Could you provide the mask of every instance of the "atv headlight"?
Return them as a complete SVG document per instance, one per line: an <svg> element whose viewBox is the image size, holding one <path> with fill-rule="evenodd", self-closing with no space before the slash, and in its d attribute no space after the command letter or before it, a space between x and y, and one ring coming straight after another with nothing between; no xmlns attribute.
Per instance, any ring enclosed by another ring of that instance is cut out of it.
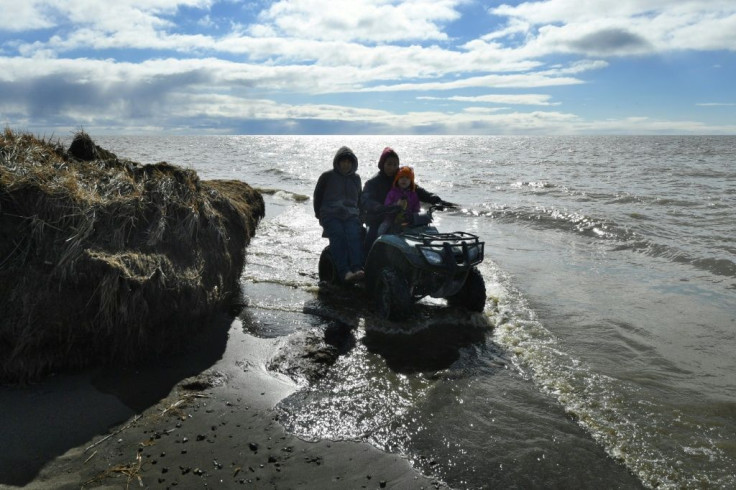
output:
<svg viewBox="0 0 736 490"><path fill-rule="evenodd" d="M443 264L443 258L441 254L436 251L429 249L421 248L420 250L422 254L427 261L431 265L438 266Z"/></svg>
<svg viewBox="0 0 736 490"><path fill-rule="evenodd" d="M479 256L479 247L475 246L468 248L468 261L471 263L477 260Z"/></svg>

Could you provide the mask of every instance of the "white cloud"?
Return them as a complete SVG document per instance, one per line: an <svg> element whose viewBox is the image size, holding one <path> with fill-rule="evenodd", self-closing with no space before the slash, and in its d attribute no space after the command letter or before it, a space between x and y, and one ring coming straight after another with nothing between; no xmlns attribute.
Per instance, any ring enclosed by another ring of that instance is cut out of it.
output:
<svg viewBox="0 0 736 490"><path fill-rule="evenodd" d="M456 8L463 0L412 0L401 2L386 0L352 0L351 2L328 4L322 0L281 0L274 3L260 14L259 19L263 24L255 25L250 28L250 34L268 36L277 35L302 39L330 40L355 40L371 42L391 42L409 40L447 40L447 35L441 30L442 25L459 17Z"/></svg>
<svg viewBox="0 0 736 490"><path fill-rule="evenodd" d="M500 104L519 105L539 105L544 106L559 105L559 102L550 102L551 96L543 94L487 94L489 95L471 96L453 96L445 98L433 97L417 97L421 100L444 100L461 102Z"/></svg>
<svg viewBox="0 0 736 490"><path fill-rule="evenodd" d="M23 1L13 0L0 0L0 27L0 31L19 32L27 30L32 30L48 28L54 25L53 21L47 13L41 12L40 5L43 2L36 0L27 0Z"/></svg>
<svg viewBox="0 0 736 490"><path fill-rule="evenodd" d="M176 96L172 116L189 118L204 117L239 119L280 120L291 119L316 119L337 120L347 122L361 122L383 120L389 119L393 115L387 111L326 104L307 104L299 105L278 103L267 99L253 99L224 95L201 94L197 95Z"/></svg>
<svg viewBox="0 0 736 490"><path fill-rule="evenodd" d="M584 119L574 114L553 111L503 112L488 107L470 107L458 112L430 111L416 111L400 114L390 111L330 104L285 104L262 98L252 98L221 94L203 93L199 94L173 93L165 112L156 112L149 117L131 119L122 105L115 104L104 111L92 111L80 108L69 111L63 121L75 121L66 127L49 118L58 133L65 129L71 133L81 125L87 128L94 128L97 134L108 132L116 134L136 132L171 132L184 131L203 120L218 120L222 128L235 128L244 120L271 121L285 125L292 125L297 121L331 121L349 124L370 125L377 133L394 134L417 132L425 134L436 133L459 134L500 134L529 133L551 134L622 133L677 133L712 134L736 131L736 127L711 126L695 121L675 121L636 117L598 121ZM8 107L0 106L0 114L7 114ZM19 120L15 123L28 124L31 120ZM1 115L0 120L7 122Z"/></svg>
<svg viewBox="0 0 736 490"><path fill-rule="evenodd" d="M564 132L635 131L724 131L702 123L643 118L589 121L571 113L525 109L543 109L568 103L560 95L591 80L590 71L614 67L615 57L672 52L676 50L736 50L736 4L731 0L598 0L586 3L575 0L548 0L489 8L488 32L469 33L459 42L448 33L472 0L358 0L332 4L319 0L282 0L219 5L237 13L226 21L213 7L219 0L120 0L112 3L95 0L0 0L0 121L65 121L78 118L86 126L115 127L116 118L138 128L183 127L187 121L210 120L242 121L246 117L285 124L295 120L341 121L399 132ZM378 93L407 92L402 112L381 108ZM570 88L551 95L515 93L519 90L539 91L552 86ZM349 94L357 103L322 103L334 94ZM702 102L699 107L733 106L728 102ZM730 99L719 94L703 94L706 100ZM440 102L430 111L415 110L434 101ZM500 16L503 25L490 24ZM436 91L452 92L439 98ZM459 108L455 113L439 109ZM484 21L475 19L474 29Z"/></svg>
<svg viewBox="0 0 736 490"><path fill-rule="evenodd" d="M350 39L388 40L387 34L380 30L388 27L394 37L405 39L447 38L430 33L439 31L441 23L456 19L459 0L415 0L404 2L351 2L351 7L342 9L324 9L324 4L315 0L279 1L261 14L262 21L271 23L250 26L251 31L260 33L285 31L284 37L256 37L245 35L239 28L218 38L205 35L169 32L170 23L161 14L171 14L181 5L205 8L212 2L204 0L159 0L155 2L134 1L118 2L110 8L92 0L47 0L46 5L55 4L65 21L74 23L74 29L63 29L47 40L19 45L18 52L24 56L61 57L65 53L81 49L104 50L153 50L177 52L192 56L214 56L219 53L245 56L246 60L276 66L312 66L314 75L332 75L327 67L340 67L346 82L330 82L317 84L312 92L322 93L334 86L359 88L373 82L415 79L436 79L452 74L527 72L541 66L540 62L525 57L526 53L485 42L470 43L460 49L415 44L403 46L383 44L367 45ZM349 20L357 25L347 31L340 26ZM292 30L282 28L290 22L296 24ZM305 17L309 17L309 23L298 29ZM418 28L422 33L416 33L411 28Z"/></svg>
<svg viewBox="0 0 736 490"><path fill-rule="evenodd" d="M582 80L571 77L552 76L542 73L529 73L527 74L494 75L471 77L450 81L407 83L399 83L388 85L380 85L362 89L363 92L417 91L421 92L443 90L452 90L481 87L486 88L533 88L555 86L583 84Z"/></svg>
<svg viewBox="0 0 736 490"><path fill-rule="evenodd" d="M360 70L364 81L438 77L453 73L528 71L540 66L539 62L522 58L517 54L509 51L485 49L485 45L462 51L432 46L391 46L387 45L369 46L353 42L271 37L259 38L230 34L218 38L202 35L168 34L160 32L122 31L110 34L86 28L80 28L66 36L54 36L47 41L23 44L18 49L23 56L30 57L39 52L60 54L79 49L146 49L174 51L194 55L198 53L214 54L218 53L242 55L252 61L285 66L290 64L335 67Z"/></svg>
<svg viewBox="0 0 736 490"><path fill-rule="evenodd" d="M509 108L502 107L498 108L480 107L468 107L463 109L462 113L463 112L467 114L490 114L495 113L506 110Z"/></svg>
<svg viewBox="0 0 736 490"><path fill-rule="evenodd" d="M38 80L53 76L73 80L89 80L101 86L126 80L132 83L149 81L158 78L176 78L181 84L200 85L206 82L215 90L224 90L231 85L233 90L246 89L272 92L280 90L294 91L306 94L324 94L331 93L451 90L474 87L493 88L525 88L580 84L582 80L567 75L585 70L578 66L551 69L543 72L469 77L443 81L424 81L407 83L373 84L378 81L406 78L410 76L423 75L427 77L438 76L439 67L420 67L423 54L414 59L409 56L402 67L397 59L384 66L377 64L366 68L338 65L331 66L294 64L280 65L253 63L241 63L214 58L152 59L140 63L118 62L113 60L71 59L43 59L42 63L36 58L0 58L0 80L15 82ZM584 65L588 70L602 65L594 63Z"/></svg>
<svg viewBox="0 0 736 490"><path fill-rule="evenodd" d="M525 2L515 6L503 5L490 9L492 14L510 18L509 27L500 33L492 33L484 38L498 40L498 34L513 35L520 33L525 26L528 39L523 49L530 56L542 56L554 53L577 53L590 56L618 56L665 52L676 50L736 50L736 5L733 1L717 0L644 0L636 1L600 0L593 2L579 2L575 0L549 0L536 2Z"/></svg>
<svg viewBox="0 0 736 490"><path fill-rule="evenodd" d="M564 23L573 23L594 21L604 18L611 19L636 18L641 17L646 19L671 18L695 18L715 12L733 12L736 8L731 0L598 0L586 2L580 2L576 0L543 0L531 2L524 2L512 7L506 4L489 9L495 14L518 19L537 25Z"/></svg>
<svg viewBox="0 0 736 490"><path fill-rule="evenodd" d="M0 29L19 30L46 28L54 26L83 25L93 29L108 32L118 32L143 27L150 31L153 27L169 25L169 22L162 19L161 14L173 14L181 7L209 8L215 0L117 0L113 2L102 2L98 0L0 0L0 9L3 13Z"/></svg>

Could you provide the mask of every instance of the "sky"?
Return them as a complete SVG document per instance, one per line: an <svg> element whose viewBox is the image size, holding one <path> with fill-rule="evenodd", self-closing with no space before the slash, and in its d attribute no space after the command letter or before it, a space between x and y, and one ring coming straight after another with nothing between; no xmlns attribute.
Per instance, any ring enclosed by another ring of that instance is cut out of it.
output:
<svg viewBox="0 0 736 490"><path fill-rule="evenodd" d="M82 129L91 134L473 134L488 135L511 134L736 134L736 0L553 0L506 2L466 0L285 0L248 2L233 0L0 0L0 122L5 128L45 135L65 135Z"/></svg>

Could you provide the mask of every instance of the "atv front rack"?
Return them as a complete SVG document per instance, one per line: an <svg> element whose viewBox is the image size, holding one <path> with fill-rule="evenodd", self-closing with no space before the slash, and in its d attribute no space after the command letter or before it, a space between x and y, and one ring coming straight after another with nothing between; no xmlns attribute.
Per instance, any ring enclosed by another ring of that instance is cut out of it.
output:
<svg viewBox="0 0 736 490"><path fill-rule="evenodd" d="M484 242L479 241L478 236L470 233L456 231L458 232L431 234L425 233L413 234L406 237L419 242L416 247L429 265L439 267L444 267L453 270L459 267L469 268L483 261L484 257Z"/></svg>

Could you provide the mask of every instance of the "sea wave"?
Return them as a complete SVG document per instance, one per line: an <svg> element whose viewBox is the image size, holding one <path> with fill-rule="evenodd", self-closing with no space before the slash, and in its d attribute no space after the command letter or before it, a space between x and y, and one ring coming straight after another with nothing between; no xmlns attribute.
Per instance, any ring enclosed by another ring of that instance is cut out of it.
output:
<svg viewBox="0 0 736 490"><path fill-rule="evenodd" d="M268 195L284 200L298 202L303 202L307 201L311 198L306 195L288 191L280 189L266 188L256 188L262 194Z"/></svg>
<svg viewBox="0 0 736 490"><path fill-rule="evenodd" d="M537 317L520 291L507 282L498 306L489 317L494 327L493 341L506 349L515 368L526 374L541 390L559 401L566 413L597 440L610 456L626 465L646 486L654 488L683 488L706 482L716 488L729 488L735 480L731 474L722 475L707 468L697 466L698 451L706 451L711 459L724 461L729 465L727 452L697 430L688 435L690 446L678 448L680 459L674 460L666 452L663 442L672 423L668 411L660 400L646 396L635 384L598 372L566 350L556 337ZM679 412L678 424L692 424L691 414ZM724 410L727 414L730 407L726 406Z"/></svg>
<svg viewBox="0 0 736 490"><path fill-rule="evenodd" d="M528 188L536 190L541 189L551 189L556 187L555 184L543 181L533 182L525 182L519 181L511 184L510 187L513 188L520 189L524 188Z"/></svg>
<svg viewBox="0 0 736 490"><path fill-rule="evenodd" d="M467 208L461 209L461 213L474 216L484 216L511 222L525 222L541 228L572 232L598 238L617 240L626 240L632 236L632 232L609 221L575 212L569 212L552 207L534 207L514 208L506 206L496 206L490 205L488 210L482 211Z"/></svg>
<svg viewBox="0 0 736 490"><path fill-rule="evenodd" d="M612 251L630 251L644 254L651 257L666 259L674 263L685 264L718 276L736 277L736 262L729 258L699 255L685 250L673 244L665 244L658 242L655 238L645 236L628 226L624 226L613 221L590 216L580 213L572 213L553 208L540 207L536 208L513 208L505 206L486 205L486 210L464 208L456 212L469 216L496 219L507 222L521 223L538 228L575 234L612 243ZM635 219L642 221L650 221L654 219L638 214Z"/></svg>

